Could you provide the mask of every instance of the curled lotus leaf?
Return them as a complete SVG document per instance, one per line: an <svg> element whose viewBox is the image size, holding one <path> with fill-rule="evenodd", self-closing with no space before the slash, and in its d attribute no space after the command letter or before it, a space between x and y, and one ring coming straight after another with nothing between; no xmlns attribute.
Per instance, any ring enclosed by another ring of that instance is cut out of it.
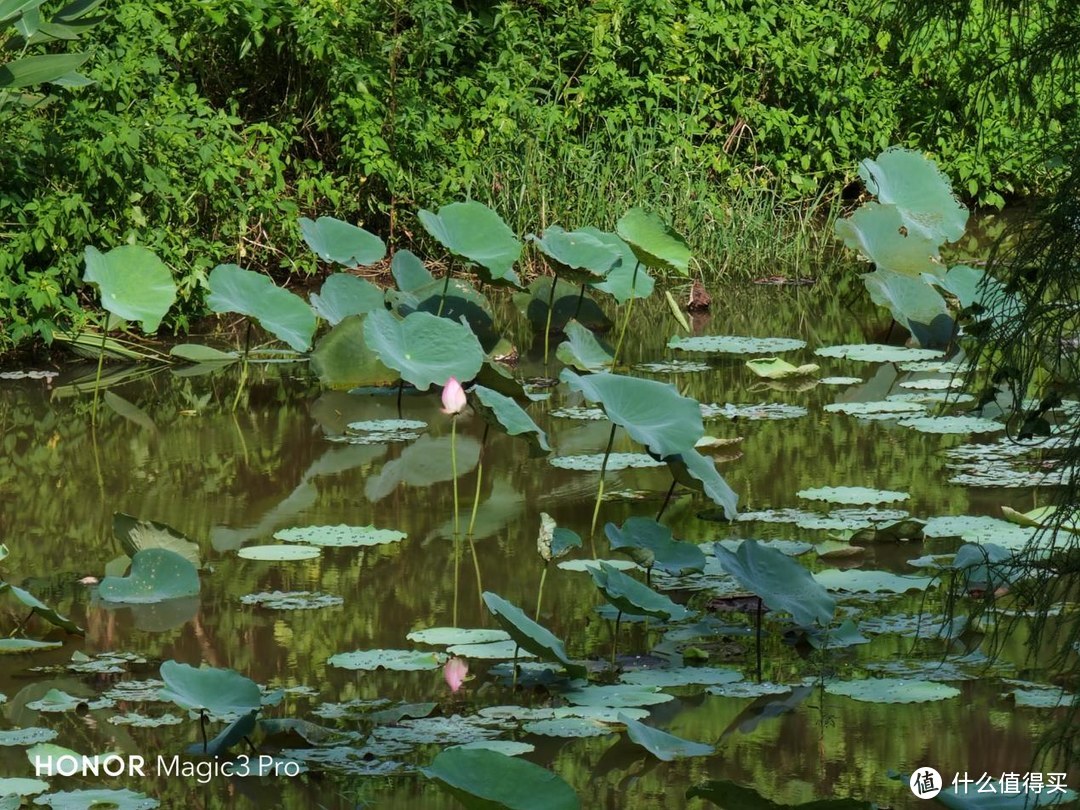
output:
<svg viewBox="0 0 1080 810"><path fill-rule="evenodd" d="M691 615L690 611L641 582L600 560L596 567L588 569L594 581L606 599L620 611L631 615L648 616L663 620L681 620Z"/></svg>
<svg viewBox="0 0 1080 810"><path fill-rule="evenodd" d="M669 271L684 276L689 275L690 248L683 237L656 215L635 207L627 211L619 220L616 226L617 235L629 245L638 261L646 267Z"/></svg>
<svg viewBox="0 0 1080 810"><path fill-rule="evenodd" d="M485 604L501 626L520 647L544 660L560 663L572 676L579 677L585 674L584 667L571 661L567 655L563 642L544 627L531 619L519 608L496 594L489 592L484 592L483 597Z"/></svg>
<svg viewBox="0 0 1080 810"><path fill-rule="evenodd" d="M210 292L206 302L212 311L220 313L234 312L254 319L265 329L297 351L306 351L311 348L311 342L316 326L316 315L308 304L292 292L276 286L268 276L241 268L232 264L221 264L212 270L208 279Z"/></svg>
<svg viewBox="0 0 1080 810"><path fill-rule="evenodd" d="M626 520L621 527L611 522L605 525L605 533L611 544L611 548L627 555L639 565L646 568L654 568L676 575L686 572L701 572L705 565L705 554L697 545L676 540L670 530L651 518L633 517Z"/></svg>
<svg viewBox="0 0 1080 810"><path fill-rule="evenodd" d="M678 758L708 756L715 752L714 746L690 741L651 727L624 715L620 715L619 719L626 727L630 739L647 750L662 761L671 761Z"/></svg>

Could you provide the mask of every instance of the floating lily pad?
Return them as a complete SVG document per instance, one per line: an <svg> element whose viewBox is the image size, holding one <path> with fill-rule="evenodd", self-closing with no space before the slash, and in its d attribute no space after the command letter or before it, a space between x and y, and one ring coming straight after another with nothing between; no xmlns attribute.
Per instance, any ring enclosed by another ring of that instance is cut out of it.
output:
<svg viewBox="0 0 1080 810"><path fill-rule="evenodd" d="M163 548L147 548L136 553L132 558L130 574L126 577L105 577L100 583L98 592L103 601L133 604L149 604L199 594L200 582L197 569L187 558Z"/></svg>
<svg viewBox="0 0 1080 810"><path fill-rule="evenodd" d="M531 658L535 657L533 653L522 649L512 640L507 639L482 643L474 643L458 644L448 647L447 652L453 655L468 659L487 660L506 660L516 658Z"/></svg>
<svg viewBox="0 0 1080 810"><path fill-rule="evenodd" d="M49 786L47 782L38 779L17 777L15 778L0 778L0 797L17 796L31 796L47 790ZM14 807L20 807L17 800Z"/></svg>
<svg viewBox="0 0 1080 810"><path fill-rule="evenodd" d="M308 544L321 547L356 547L382 545L400 541L407 536L404 532L387 529L378 529L372 526L350 526L342 524L334 526L329 525L301 527L279 530L273 535L275 539L291 542Z"/></svg>
<svg viewBox="0 0 1080 810"><path fill-rule="evenodd" d="M915 391L905 393L891 394L886 397L886 401L912 403L926 405L942 403L953 405L969 403L975 400L974 395L953 391Z"/></svg>
<svg viewBox="0 0 1080 810"><path fill-rule="evenodd" d="M0 730L0 747L9 746L30 746L48 742L54 739L58 734L54 729L31 727L19 729Z"/></svg>
<svg viewBox="0 0 1080 810"><path fill-rule="evenodd" d="M59 689L51 689L38 700L27 702L26 707L32 710L47 713L61 713L80 709L93 710L108 708L115 704L111 699L104 697L92 700L69 694Z"/></svg>
<svg viewBox="0 0 1080 810"><path fill-rule="evenodd" d="M62 646L62 642L48 642L16 637L17 638L0 638L0 655L9 654L19 654L58 648Z"/></svg>
<svg viewBox="0 0 1080 810"><path fill-rule="evenodd" d="M445 662L446 656L440 653L406 650L373 649L375 650L362 650L334 655L327 661L330 665L346 669L371 671L381 669L396 671L420 671L436 669Z"/></svg>
<svg viewBox="0 0 1080 810"><path fill-rule="evenodd" d="M37 805L47 806L55 810L84 810L95 807L112 808L116 810L152 810L159 806L159 802L143 794L127 789L92 789L50 793L39 796L33 801Z"/></svg>
<svg viewBox="0 0 1080 810"><path fill-rule="evenodd" d="M569 406L555 409L550 412L550 416L554 418L561 418L588 421L599 421L607 418L603 410L599 408L595 408L578 406Z"/></svg>
<svg viewBox="0 0 1080 810"><path fill-rule="evenodd" d="M375 445L411 441L419 437L419 431L427 429L427 423L419 420L405 419L386 419L352 422L347 425L348 434L347 441L352 444L364 444Z"/></svg>
<svg viewBox="0 0 1080 810"><path fill-rule="evenodd" d="M1005 679L1004 683L1013 688L1005 694L1012 699L1016 706L1035 708L1057 708L1070 705L1077 697L1061 688L1048 685Z"/></svg>
<svg viewBox="0 0 1080 810"><path fill-rule="evenodd" d="M989 433L1001 431L1005 429L1004 423L982 418L966 416L926 416L900 420L898 424L924 433L945 434L958 434Z"/></svg>
<svg viewBox="0 0 1080 810"><path fill-rule="evenodd" d="M635 369L649 373L660 374L666 373L670 374L681 373L697 373L709 371L712 367L707 363L683 360L673 360L669 361L640 363L636 365Z"/></svg>
<svg viewBox="0 0 1080 810"><path fill-rule="evenodd" d="M127 713L112 716L108 718L109 722L115 725L120 725L138 728L154 728L171 725L177 725L183 722L182 718L169 713L158 716L148 716L137 713Z"/></svg>
<svg viewBox="0 0 1080 810"><path fill-rule="evenodd" d="M411 632L406 636L407 640L415 643L436 646L446 646L462 644L479 644L509 640L510 636L504 630L473 628L436 627Z"/></svg>
<svg viewBox="0 0 1080 810"><path fill-rule="evenodd" d="M560 693L568 702L581 706L616 708L652 706L668 702L674 699L672 695L662 692L658 688L630 685L583 685L578 681L579 685Z"/></svg>
<svg viewBox="0 0 1080 810"><path fill-rule="evenodd" d="M522 730L526 733L544 736L572 739L606 736L616 733L611 724L595 718L569 717L536 720L526 723L522 726Z"/></svg>
<svg viewBox="0 0 1080 810"><path fill-rule="evenodd" d="M813 578L827 590L854 593L874 593L879 592L900 593L925 590L933 580L929 578L897 575L886 571L855 569L827 569L813 574Z"/></svg>
<svg viewBox="0 0 1080 810"><path fill-rule="evenodd" d="M518 756L533 752L536 747L530 744L518 741L493 739L495 740L481 740L450 747L468 750L483 749L492 751L509 756Z"/></svg>
<svg viewBox="0 0 1080 810"><path fill-rule="evenodd" d="M943 353L935 350L910 348L877 344L850 344L817 348L814 353L819 356L846 359L865 362L894 363L936 359L942 357Z"/></svg>
<svg viewBox="0 0 1080 810"><path fill-rule="evenodd" d="M862 487L853 487L841 486L815 488L802 490L797 493L798 497L810 500L818 500L842 504L878 504L905 500L910 497L908 493L895 491L879 490Z"/></svg>
<svg viewBox="0 0 1080 810"><path fill-rule="evenodd" d="M606 471L611 472L632 468L644 468L663 467L666 463L657 460L648 455L639 453L610 453L607 460ZM603 466L604 454L595 454L551 457L550 463L557 468L579 471L592 471L599 472Z"/></svg>
<svg viewBox="0 0 1080 810"><path fill-rule="evenodd" d="M912 380L906 380L899 383L900 388L927 391L943 391L948 389L961 387L964 383L961 379L954 377L950 378L927 378Z"/></svg>
<svg viewBox="0 0 1080 810"><path fill-rule="evenodd" d="M503 808L507 810L579 810L581 803L571 787L555 774L529 761L515 758L496 751L477 749L450 748L441 752L428 767L420 770L426 777L437 782L467 807L476 808Z"/></svg>
<svg viewBox="0 0 1080 810"><path fill-rule="evenodd" d="M345 602L342 597L322 593L305 591L293 591L287 592L276 591L244 595L240 600L244 605L253 605L269 609L282 610L309 610L340 606Z"/></svg>
<svg viewBox="0 0 1080 810"><path fill-rule="evenodd" d="M620 682L636 686L654 687L663 689L693 685L712 686L732 683L742 680L742 675L737 670L713 667L681 667L677 668L656 668L625 671L620 678Z"/></svg>
<svg viewBox="0 0 1080 810"><path fill-rule="evenodd" d="M667 347L675 350L710 353L743 354L765 354L769 355L803 348L807 345L804 340L785 338L764 338L737 336L696 336L694 337L674 337L668 342Z"/></svg>
<svg viewBox="0 0 1080 810"><path fill-rule="evenodd" d="M768 682L756 683L739 681L732 683L709 687L706 691L711 695L734 698L755 698L773 695L785 694L792 691L792 686Z"/></svg>
<svg viewBox="0 0 1080 810"><path fill-rule="evenodd" d="M678 758L701 756L709 756L715 752L713 746L686 740L646 725L621 714L619 718L626 726L630 739L647 750L662 761L671 761Z"/></svg>
<svg viewBox="0 0 1080 810"><path fill-rule="evenodd" d="M831 681L826 683L825 690L830 694L848 697L861 701L875 703L917 703L949 699L960 695L960 689L937 682L890 678L880 678L856 681Z"/></svg>
<svg viewBox="0 0 1080 810"><path fill-rule="evenodd" d="M637 569L638 565L632 561L626 560L573 559L557 563L559 569L575 572L585 572L599 569L601 562L618 570L628 570Z"/></svg>
<svg viewBox="0 0 1080 810"><path fill-rule="evenodd" d="M303 545L257 545L240 548L237 553L240 558L261 561L299 561L317 558L322 553L318 547Z"/></svg>
<svg viewBox="0 0 1080 810"><path fill-rule="evenodd" d="M796 366L779 358L771 357L761 359L749 360L745 364L755 375L768 379L778 380L811 376L817 373L821 368L815 364L808 364Z"/></svg>
<svg viewBox="0 0 1080 810"><path fill-rule="evenodd" d="M864 401L860 402L845 402L831 403L824 406L824 411L832 413L841 413L863 417L892 418L898 418L902 415L907 415L924 412L926 407L918 403L889 401Z"/></svg>
<svg viewBox="0 0 1080 810"><path fill-rule="evenodd" d="M818 383L825 385L846 386L859 384L863 382L863 378L857 377L834 376L820 379Z"/></svg>
<svg viewBox="0 0 1080 810"><path fill-rule="evenodd" d="M728 403L722 406L715 404L704 404L700 405L701 416L705 419L711 419L721 417L754 421L788 419L806 416L808 412L806 408L802 406L779 403L763 403L755 405L736 405Z"/></svg>

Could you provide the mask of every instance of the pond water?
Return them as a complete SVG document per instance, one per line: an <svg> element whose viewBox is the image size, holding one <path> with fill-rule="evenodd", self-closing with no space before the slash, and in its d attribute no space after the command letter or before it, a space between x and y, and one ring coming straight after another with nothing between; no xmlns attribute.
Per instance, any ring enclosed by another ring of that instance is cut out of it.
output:
<svg viewBox="0 0 1080 810"><path fill-rule="evenodd" d="M40 726L58 732L53 742L85 754L109 751L168 757L199 739L199 725L170 704L124 699L90 711L40 712L29 706L54 687L92 701L123 681L155 678L162 659L231 668L286 696L265 714L366 733L372 725L362 712L432 701L432 718L473 717L484 707L554 705L543 688L501 680L487 670L497 662L471 659L469 682L452 695L440 670L355 672L327 664L334 654L370 649L439 649L407 641L407 633L431 627L496 628L479 594L491 590L533 615L544 566L535 549L542 511L586 540L570 557L590 556L589 528L599 473L560 468L544 457L530 457L527 443L491 433L485 443L473 546L454 541L449 422L436 394L403 396L399 416L425 423L408 441L350 443L349 423L399 417L396 396L324 391L302 363L254 365L234 411L236 369L198 375L187 369L114 368L110 391L141 409L120 414L117 401L102 405L96 430L91 427L91 387L72 382L93 369L74 365L52 380L0 380L0 537L11 549L2 573L87 629L84 638L53 633L62 648L0 658L0 730ZM194 779L150 773L146 778L55 778L51 790L127 787L158 799L163 807L454 807L456 801L415 771L446 745L492 734L534 745L527 758L555 771L577 791L585 808L715 807L685 791L710 780L730 780L781 806L843 796L899 808L919 805L907 786L886 776L930 765L946 776L1033 772L1036 747L1057 716L1052 709L1014 706L1000 675L1045 681L1047 673L1024 669L1023 626L1011 636L995 669L979 679L953 681L958 697L908 704L863 702L824 691L816 679L865 677L931 667L944 656L976 650L981 635L965 635L952 646L872 631L874 618L942 613L944 596L933 586L926 593L837 595L871 642L804 657L781 636L785 625L766 619L762 640L763 679L794 686L781 696L715 696L699 685L664 690L675 698L648 708L650 725L717 748L714 755L662 763L621 734L567 739L459 720L402 726L362 751L296 777ZM801 338L809 347L781 355L795 364L818 362L821 377L859 377L858 384L762 383L736 355L674 352L664 346L678 328L663 304L638 305L627 341L630 364L694 361L695 365L633 373L664 381L720 412L705 421L707 435L739 441L717 449L718 468L739 496L739 511L797 508L822 516L848 506L799 498L800 489L837 486L899 491L908 497L879 506L923 517L1026 511L1047 501L1048 489L961 486L947 450L970 442L995 443L1002 434L937 434L823 409L832 402L869 402L923 390L915 381L946 376L900 370L896 364L813 357L813 348L882 339L883 313L855 302L849 288L821 283L812 288L745 287L714 291L713 314L694 319L695 334ZM204 566L200 596L161 605L107 606L81 578L100 576L121 551L111 529L116 511L167 524L199 543ZM618 661L628 669L692 647L709 654L709 665L735 668L754 681L755 645L744 616L719 614L710 621L739 628L680 636L661 622L621 622ZM590 575L549 566L539 620L565 641L571 658L608 661L613 629ZM782 538L821 544L831 532L778 522L720 522L703 496L678 489L662 520L682 539L700 543L733 538ZM341 524L400 530L405 539L373 546L325 548L317 558L285 563L242 559L237 549L271 542L280 529ZM665 466L608 471L599 524L657 514L672 479ZM549 435L557 457L604 452L610 423L554 416L557 408L587 405L560 387L527 409ZM796 559L818 572L835 567L916 575L908 559L956 550L959 538L871 544L860 557L824 561L812 553ZM464 522L472 504L484 428L478 416L459 418L456 451ZM314 609L282 610L242 601L245 596L276 591L320 593L344 601ZM110 652L133 654L114 674L66 670L76 652L91 657ZM23 746L0 746L0 776L32 776ZM151 729L117 724L109 718L132 712L157 717L170 711L184 722ZM761 407L725 415L728 404L798 406L791 418L764 420ZM543 377L542 349L534 342L516 371L525 378ZM710 595L683 587L667 593L702 612ZM775 807L743 796L716 801L722 807ZM599 527L592 542L601 558L616 557ZM5 635L25 610L2 604ZM642 452L619 430L613 452ZM27 629L41 639L49 629L35 620Z"/></svg>

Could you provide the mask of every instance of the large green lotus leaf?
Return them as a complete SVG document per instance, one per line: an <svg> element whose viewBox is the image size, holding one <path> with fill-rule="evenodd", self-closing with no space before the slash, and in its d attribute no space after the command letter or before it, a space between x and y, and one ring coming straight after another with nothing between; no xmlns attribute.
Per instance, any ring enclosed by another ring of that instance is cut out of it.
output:
<svg viewBox="0 0 1080 810"><path fill-rule="evenodd" d="M877 344L845 344L818 348L814 351L817 356L847 359L866 362L891 363L930 360L941 358L944 354L939 350L910 348L899 346L892 346Z"/></svg>
<svg viewBox="0 0 1080 810"><path fill-rule="evenodd" d="M960 689L937 682L892 678L877 678L868 680L848 681L831 681L826 683L824 690L830 694L849 697L856 700L877 703L913 703L934 701L952 698L960 694Z"/></svg>
<svg viewBox="0 0 1080 810"><path fill-rule="evenodd" d="M621 528L613 523L605 524L605 532L613 549L626 554L639 565L648 568L654 567L677 576L685 572L701 572L705 566L705 554L697 545L676 540L669 529L651 518L633 517L626 520Z"/></svg>
<svg viewBox="0 0 1080 810"><path fill-rule="evenodd" d="M391 290L385 294L395 314L404 317L416 311L426 312L459 323L464 319L487 351L492 351L502 336L496 331L490 301L468 281L452 278L448 280L437 280L428 285L407 293Z"/></svg>
<svg viewBox="0 0 1080 810"><path fill-rule="evenodd" d="M538 426L524 409L513 399L498 392L480 385L476 385L469 391L479 403L478 411L487 422L498 426L510 436L523 436L541 452L546 453L551 450L546 433Z"/></svg>
<svg viewBox="0 0 1080 810"><path fill-rule="evenodd" d="M965 586L969 589L979 587L992 591L1003 585L1008 585L1023 578L1028 574L1027 566L1023 559L1018 559L1012 550L993 543L978 544L966 543L959 548L949 567L954 570L962 572Z"/></svg>
<svg viewBox="0 0 1080 810"><path fill-rule="evenodd" d="M902 576L887 571L860 569L826 569L812 575L819 585L829 591L877 593L878 592L903 593L909 591L923 591L929 586L932 580L924 577Z"/></svg>
<svg viewBox="0 0 1080 810"><path fill-rule="evenodd" d="M781 804L768 799L752 789L730 781L713 780L689 788L686 793L686 798L702 798L725 810L800 810L879 810L878 805L868 802L848 798L819 800L795 804Z"/></svg>
<svg viewBox="0 0 1080 810"><path fill-rule="evenodd" d="M324 282L319 293L310 295L311 305L315 312L333 326L338 324L350 315L360 315L383 308L385 304L383 291L370 282L347 273L337 273L328 277Z"/></svg>
<svg viewBox="0 0 1080 810"><path fill-rule="evenodd" d="M613 361L612 352L595 337L592 332L575 320L570 320L565 327L567 340L559 344L556 350L556 356L560 361L581 371L597 372L609 369Z"/></svg>
<svg viewBox="0 0 1080 810"><path fill-rule="evenodd" d="M559 376L571 389L582 393L589 402L601 404L610 420L625 429L634 440L646 445L655 455L664 456L676 455L692 447L704 432L700 408L695 400L681 396L672 384L607 373L599 373L583 377L565 368Z"/></svg>
<svg viewBox="0 0 1080 810"><path fill-rule="evenodd" d="M206 742L205 746L200 742L189 745L184 752L189 755L203 755L216 757L223 754L230 748L245 740L256 729L258 710L256 709L241 716L225 727L218 735Z"/></svg>
<svg viewBox="0 0 1080 810"><path fill-rule="evenodd" d="M655 281L639 263L631 247L616 234L599 230L590 226L581 228L579 232L590 235L610 248L619 256L618 262L611 268L603 282L591 284L594 289L611 294L620 305L633 298L647 299L654 291Z"/></svg>
<svg viewBox="0 0 1080 810"><path fill-rule="evenodd" d="M387 386L401 379L397 371L387 368L364 342L365 315L353 315L345 318L318 341L311 355L311 367L323 385L338 389L344 389L366 386Z"/></svg>
<svg viewBox="0 0 1080 810"><path fill-rule="evenodd" d="M399 542L407 536L405 532L389 529L379 529L372 526L351 526L344 524L300 527L277 530L273 535L275 539L324 547L355 547L372 546Z"/></svg>
<svg viewBox="0 0 1080 810"><path fill-rule="evenodd" d="M135 245L123 245L103 254L90 245L85 250L85 268L84 281L95 284L99 287L102 308L120 318L140 322L144 331L153 333L176 299L176 288L170 270L149 249Z"/></svg>
<svg viewBox="0 0 1080 810"><path fill-rule="evenodd" d="M605 598L621 612L636 616L649 616L663 620L681 620L692 614L687 609L630 576L600 560L596 567L589 569L589 573Z"/></svg>
<svg viewBox="0 0 1080 810"><path fill-rule="evenodd" d="M690 448L675 456L666 457L665 461L669 466L676 481L680 484L694 490L704 492L714 503L722 508L726 519L732 520L736 517L738 496L716 469L716 463L714 459Z"/></svg>
<svg viewBox="0 0 1080 810"><path fill-rule="evenodd" d="M926 236L923 232L908 229L900 211L894 207L870 202L863 205L849 217L837 221L834 229L848 247L858 251L876 264L878 269L886 269L917 278L923 273L940 274L939 252L940 240Z"/></svg>
<svg viewBox="0 0 1080 810"><path fill-rule="evenodd" d="M457 799L463 806L472 810L579 810L581 806L575 791L557 775L533 763L492 750L476 748L472 749L454 747L442 751L427 768L420 769L427 778L435 781Z"/></svg>
<svg viewBox="0 0 1080 810"><path fill-rule="evenodd" d="M677 273L684 276L689 275L690 248L683 237L656 215L635 207L627 211L616 224L616 234L630 246L638 260L645 266Z"/></svg>
<svg viewBox="0 0 1080 810"><path fill-rule="evenodd" d="M197 569L189 560L173 551L163 548L147 548L136 553L132 558L130 574L126 577L104 577L99 586L99 597L108 602L138 604L154 603L199 594L200 583Z"/></svg>
<svg viewBox="0 0 1080 810"><path fill-rule="evenodd" d="M582 539L577 533L565 528L557 527L555 519L546 513L540 512L541 526L537 542L538 553L546 564L564 555L574 548L580 548L582 544Z"/></svg>
<svg viewBox="0 0 1080 810"><path fill-rule="evenodd" d="M958 299L961 309L967 309L977 302L981 302L989 290L997 290L1000 286L999 282L986 274L984 270L964 265L958 265L951 268L945 273L943 278L939 276L924 276L924 280L929 284L933 284L945 290ZM986 285L985 291L982 286Z"/></svg>
<svg viewBox="0 0 1080 810"><path fill-rule="evenodd" d="M31 639L14 637L16 638L0 638L0 655L9 654L17 654L40 651L50 649L55 649L63 646L61 642L53 642L39 641Z"/></svg>
<svg viewBox="0 0 1080 810"><path fill-rule="evenodd" d="M496 212L479 202L469 201L449 204L440 208L437 214L423 209L418 212L418 218L425 229L451 252L486 269L489 283L506 282L519 287L519 279L512 267L521 255L522 245Z"/></svg>
<svg viewBox="0 0 1080 810"><path fill-rule="evenodd" d="M838 486L813 488L802 490L796 493L798 497L810 500L819 500L833 503L854 505L887 503L906 500L910 497L908 493L859 487Z"/></svg>
<svg viewBox="0 0 1080 810"><path fill-rule="evenodd" d="M560 663L573 677L585 677L585 668L569 660L563 642L548 630L531 619L519 608L492 592L483 592L484 603L502 627L520 647L544 660Z"/></svg>
<svg viewBox="0 0 1080 810"><path fill-rule="evenodd" d="M109 808L113 810L152 810L160 806L158 801L145 795L128 789L88 789L84 790L62 791L37 796L35 800L36 805L48 806L54 810L87 810L91 808Z"/></svg>
<svg viewBox="0 0 1080 810"><path fill-rule="evenodd" d="M763 546L755 540L745 540L734 553L718 543L714 545L714 553L724 571L734 577L741 586L757 595L770 609L789 612L799 625L808 626L815 622L826 627L832 620L836 606L835 600L822 585L817 582L808 570L778 550Z"/></svg>
<svg viewBox="0 0 1080 810"><path fill-rule="evenodd" d="M436 281L434 277L427 269L421 260L409 250L404 249L395 252L391 264L391 271L398 289L402 292L414 292Z"/></svg>
<svg viewBox="0 0 1080 810"><path fill-rule="evenodd" d="M330 665L346 669L371 671L381 669L396 671L423 671L436 669L445 662L446 656L441 653L407 650L372 649L334 655L327 661Z"/></svg>
<svg viewBox="0 0 1080 810"><path fill-rule="evenodd" d="M379 237L361 228L335 218L323 216L316 221L303 217L299 220L300 230L309 247L323 260L351 267L370 265L381 260L386 254L386 246Z"/></svg>
<svg viewBox="0 0 1080 810"><path fill-rule="evenodd" d="M598 709L615 709L632 708L657 705L673 701L674 697L654 687L646 687L620 683L605 685L585 684L582 680L571 684L570 688L560 693L562 697L580 707L588 707ZM609 720L616 720L617 716L607 712L601 711L592 713L592 717L602 717Z"/></svg>
<svg viewBox="0 0 1080 810"><path fill-rule="evenodd" d="M231 264L221 264L212 270L208 280L210 292L206 304L216 313L234 312L253 318L266 330L298 351L308 351L316 326L316 314L303 299L289 291L276 286L269 277Z"/></svg>
<svg viewBox="0 0 1080 810"><path fill-rule="evenodd" d="M620 261L620 253L590 233L579 231L567 231L556 225L546 228L542 236L529 235L528 237L555 266L558 274L579 283L590 283L601 282L614 265Z"/></svg>
<svg viewBox="0 0 1080 810"><path fill-rule="evenodd" d="M82 635L84 630L68 618L62 615L39 600L32 594L25 590L5 582L0 582L0 595L8 592L25 606L31 608L33 612L52 624L65 630L70 633Z"/></svg>
<svg viewBox="0 0 1080 810"><path fill-rule="evenodd" d="M551 301L551 329L562 330L573 319L589 328L600 329L610 329L611 321L591 296L587 294L583 296L581 288L561 278L555 280L555 294L552 302L552 277L542 276L530 283L526 289L513 295L512 300L517 308L535 328L542 330L547 328L549 305Z"/></svg>
<svg viewBox="0 0 1080 810"><path fill-rule="evenodd" d="M680 758L700 756L708 756L716 752L713 746L686 740L646 725L625 715L620 715L618 719L626 726L628 735L632 741L643 747L662 761L670 761Z"/></svg>
<svg viewBox="0 0 1080 810"><path fill-rule="evenodd" d="M160 675L165 684L159 695L160 699L169 701L186 710L200 712L206 711L214 715L245 714L261 708L263 694L255 682L231 669L208 667L199 668L168 659L160 666Z"/></svg>
<svg viewBox="0 0 1080 810"><path fill-rule="evenodd" d="M860 163L859 173L867 188L882 204L896 206L909 230L917 230L938 243L956 241L964 235L969 215L968 209L953 195L950 182L933 161L915 151L893 146L879 154L876 160L866 159Z"/></svg>
<svg viewBox="0 0 1080 810"><path fill-rule="evenodd" d="M805 377L810 376L819 371L820 367L815 364L808 364L796 366L779 358L772 357L749 360L745 364L755 375L768 379L778 380Z"/></svg>
<svg viewBox="0 0 1080 810"><path fill-rule="evenodd" d="M168 525L149 520L143 520L121 512L113 513L112 531L127 557L133 557L140 551L151 548L162 548L176 553L188 560L197 568L201 565L199 545Z"/></svg>
<svg viewBox="0 0 1080 810"><path fill-rule="evenodd" d="M387 311L377 311L369 314L364 325L365 342L384 364L399 371L403 379L424 392L433 384L443 385L451 376L463 383L471 380L477 375L484 361L484 353L476 337L468 326L424 312L414 312L400 321Z"/></svg>
<svg viewBox="0 0 1080 810"><path fill-rule="evenodd" d="M681 337L677 336L668 340L667 347L675 350L710 353L745 354L769 354L800 349L806 347L806 342L798 339L784 338L768 338L733 336L705 335L707 336Z"/></svg>
<svg viewBox="0 0 1080 810"><path fill-rule="evenodd" d="M875 272L861 275L862 280L874 304L888 308L895 320L916 335L920 325L927 326L935 325L935 320L941 317L949 318L949 311L942 296L921 277L913 277L885 269L880 269ZM951 332L952 323L950 318L949 324Z"/></svg>

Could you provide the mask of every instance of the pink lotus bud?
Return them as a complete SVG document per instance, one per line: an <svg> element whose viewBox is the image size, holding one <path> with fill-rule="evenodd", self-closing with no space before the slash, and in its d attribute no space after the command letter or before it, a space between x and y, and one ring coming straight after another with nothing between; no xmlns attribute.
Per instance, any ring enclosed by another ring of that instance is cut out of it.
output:
<svg viewBox="0 0 1080 810"><path fill-rule="evenodd" d="M465 659L457 657L453 657L448 660L444 666L444 677L452 692L455 693L460 689L466 678L468 671L468 665Z"/></svg>
<svg viewBox="0 0 1080 810"><path fill-rule="evenodd" d="M466 395L461 385L452 375L443 386L442 396L443 412L449 415L454 415L460 413L464 408L466 404Z"/></svg>

